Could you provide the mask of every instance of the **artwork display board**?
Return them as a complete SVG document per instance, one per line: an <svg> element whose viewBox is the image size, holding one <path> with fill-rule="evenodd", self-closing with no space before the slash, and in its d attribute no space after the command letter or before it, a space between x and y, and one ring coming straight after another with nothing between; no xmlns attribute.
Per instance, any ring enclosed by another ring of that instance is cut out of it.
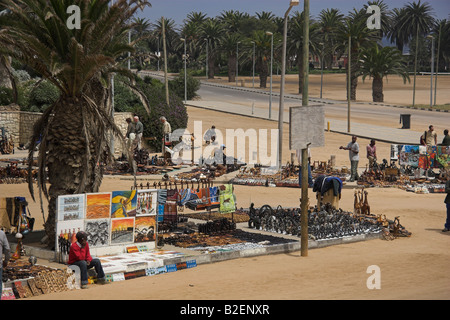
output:
<svg viewBox="0 0 450 320"><path fill-rule="evenodd" d="M56 230L56 242L61 237L73 242L73 235L80 231L85 231L88 236L88 242L91 249L108 249L108 247L120 248L134 243L141 244L155 242L157 233L157 226L156 222L158 190L154 189L137 190L67 195L59 196L57 201Z"/></svg>
<svg viewBox="0 0 450 320"><path fill-rule="evenodd" d="M399 165L409 166L415 168L427 169L440 168L447 168L450 164L450 147L444 146L433 146L411 145L395 145L398 151L398 155Z"/></svg>

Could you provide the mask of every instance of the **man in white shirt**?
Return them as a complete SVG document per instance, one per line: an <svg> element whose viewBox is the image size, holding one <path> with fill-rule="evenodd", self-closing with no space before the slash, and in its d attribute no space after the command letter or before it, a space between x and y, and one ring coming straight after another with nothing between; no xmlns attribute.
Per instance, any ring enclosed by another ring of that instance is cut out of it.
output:
<svg viewBox="0 0 450 320"><path fill-rule="evenodd" d="M352 136L352 141L345 147L341 146L340 149L347 150L349 151L349 156L351 164L351 176L349 181L352 182L359 179L358 170L357 172L359 160L359 146L357 142L357 138L356 136Z"/></svg>

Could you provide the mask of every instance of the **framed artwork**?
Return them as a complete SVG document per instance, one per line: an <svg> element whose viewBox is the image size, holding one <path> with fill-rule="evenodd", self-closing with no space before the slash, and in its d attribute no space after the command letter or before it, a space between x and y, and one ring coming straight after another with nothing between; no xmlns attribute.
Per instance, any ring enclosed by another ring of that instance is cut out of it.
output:
<svg viewBox="0 0 450 320"><path fill-rule="evenodd" d="M89 220L85 220L85 225L84 229L88 236L88 242L90 247L109 246L110 233L109 235L110 229L110 219L91 219Z"/></svg>
<svg viewBox="0 0 450 320"><path fill-rule="evenodd" d="M86 219L93 219L108 218L110 217L111 199L111 193L94 193L90 194L86 194Z"/></svg>
<svg viewBox="0 0 450 320"><path fill-rule="evenodd" d="M156 215L157 205L157 190L139 190L137 194L137 201L136 214L137 216L142 215Z"/></svg>
<svg viewBox="0 0 450 320"><path fill-rule="evenodd" d="M61 234L66 236L68 240L70 240L69 236L67 235L71 234L75 233L75 234L80 231L84 231L84 220L68 220L66 221L58 221L57 226L56 232L56 236L59 237Z"/></svg>
<svg viewBox="0 0 450 320"><path fill-rule="evenodd" d="M58 197L58 221L77 220L84 219L85 205L85 194L76 194L74 195L64 195Z"/></svg>
<svg viewBox="0 0 450 320"><path fill-rule="evenodd" d="M131 190L127 191L112 191L111 212L111 218L118 218L133 217L136 215L137 195L136 190Z"/></svg>
<svg viewBox="0 0 450 320"><path fill-rule="evenodd" d="M139 216L135 218L134 240L136 243L140 242L144 242L155 241L156 227L156 216Z"/></svg>
<svg viewBox="0 0 450 320"><path fill-rule="evenodd" d="M113 245L128 243L132 243L134 240L134 218L118 218L116 219L111 219L111 229L110 244Z"/></svg>

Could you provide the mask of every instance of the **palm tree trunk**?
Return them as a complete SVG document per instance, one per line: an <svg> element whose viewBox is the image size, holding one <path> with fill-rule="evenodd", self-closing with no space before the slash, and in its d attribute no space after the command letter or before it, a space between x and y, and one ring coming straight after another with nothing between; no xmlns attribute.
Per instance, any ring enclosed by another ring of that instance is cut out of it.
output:
<svg viewBox="0 0 450 320"><path fill-rule="evenodd" d="M383 79L379 77L375 77L373 80L372 85L372 90L373 102L384 102L383 85Z"/></svg>
<svg viewBox="0 0 450 320"><path fill-rule="evenodd" d="M49 156L47 159L49 191L48 217L44 226L45 231L50 245L55 241L56 231L57 198L61 195L73 194L87 192L98 192L92 187L99 184L94 183L95 175L98 171L97 164L94 157L83 156L88 152L86 147L87 143L85 136L89 136L89 153L92 155L96 153L96 149L101 148L102 143L97 142L102 138L97 136L95 142L96 129L96 125L92 122L83 127L83 117L81 116L84 100L70 98L60 99L58 109L48 129L48 133L46 141Z"/></svg>
<svg viewBox="0 0 450 320"><path fill-rule="evenodd" d="M265 88L267 87L268 69L267 62L266 60L265 62L263 57L257 59L257 69L259 72L260 84L260 88Z"/></svg>
<svg viewBox="0 0 450 320"><path fill-rule="evenodd" d="M208 60L208 79L214 79L215 71L215 57L211 55L210 56Z"/></svg>
<svg viewBox="0 0 450 320"><path fill-rule="evenodd" d="M236 56L232 54L230 54L228 60L228 82L235 82L236 78Z"/></svg>

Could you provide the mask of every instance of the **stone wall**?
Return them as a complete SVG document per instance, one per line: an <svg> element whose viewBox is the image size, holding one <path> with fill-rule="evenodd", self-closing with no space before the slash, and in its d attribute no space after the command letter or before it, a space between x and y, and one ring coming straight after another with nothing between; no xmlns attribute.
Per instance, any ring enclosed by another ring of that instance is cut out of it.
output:
<svg viewBox="0 0 450 320"><path fill-rule="evenodd" d="M34 123L42 116L42 113L15 111L0 111L0 128L4 128L9 136L10 135L16 147L17 147L21 144L26 144L32 135ZM134 114L127 112L116 112L114 115L114 121L124 135L126 134L127 128L126 118L132 118ZM115 156L120 156L122 152L122 144L115 138L114 146Z"/></svg>

